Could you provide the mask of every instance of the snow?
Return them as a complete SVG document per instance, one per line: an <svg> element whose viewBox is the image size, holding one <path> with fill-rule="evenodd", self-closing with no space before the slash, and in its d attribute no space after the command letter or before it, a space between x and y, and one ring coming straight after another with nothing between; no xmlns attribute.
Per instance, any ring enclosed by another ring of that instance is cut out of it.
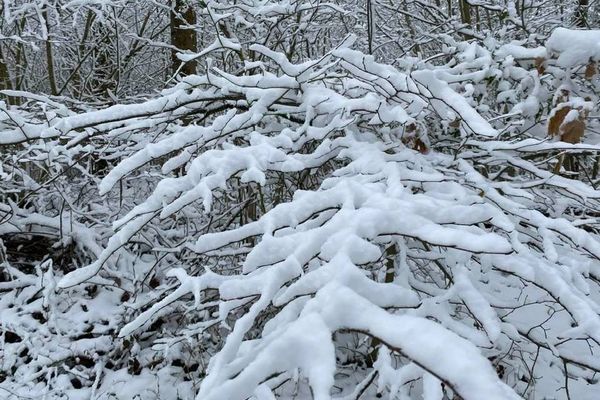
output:
<svg viewBox="0 0 600 400"><path fill-rule="evenodd" d="M472 344L429 320L405 315L392 315L374 306L350 290L331 283L330 285L322 290L305 307L300 318L318 312L331 330L350 329L362 331L379 338L387 347L397 349L418 365L451 386L465 400L485 398L490 399L519 399L520 397L500 381L489 363Z"/></svg>
<svg viewBox="0 0 600 400"><path fill-rule="evenodd" d="M511 56L515 59L519 60L522 59L526 59L533 60L537 58L546 59L547 57L547 51L546 47L539 46L535 48L531 48L523 47L518 41L513 43L507 44L501 46L496 53L499 57L505 58Z"/></svg>
<svg viewBox="0 0 600 400"><path fill-rule="evenodd" d="M55 96L5 90L4 95L23 97L26 105L0 105L0 392L38 398L78 398L319 399L393 398L435 400L457 397L467 400L564 398L568 386L572 399L597 399L600 337L600 242L598 234L600 191L596 186L598 135L596 80L583 70L599 56L599 32L555 28L543 47L541 34L522 35L529 28L513 1L502 7L479 2L477 6L509 14L508 22L483 41L477 28L449 22L436 34L422 30L421 16L415 18L419 46L401 55L393 48L414 40L390 40L369 55L363 53L364 37L337 37L343 30L340 24L356 12L346 4L295 2L210 2L197 11L205 23L207 47L177 55L184 61L198 60L198 74L179 78L166 90L132 98L126 81L116 94L129 103L105 107ZM583 143L571 144L547 139L546 122L568 106L564 122L583 121L588 129ZM112 2L66 3L80 19L89 11L103 19ZM555 168L557 159L568 155L579 168ZM280 33L255 40L276 25ZM125 33L118 42L125 50L131 38Z"/></svg>
<svg viewBox="0 0 600 400"><path fill-rule="evenodd" d="M447 114L440 111L444 106L449 108L453 112L463 118L462 124L468 129L469 133L489 137L494 137L498 134L495 129L476 112L467 102L464 98L456 95L456 93L441 81L435 78L435 73L431 71L417 71L412 74L417 83L423 87L425 91L429 92L431 98L435 101L436 107L442 115Z"/></svg>
<svg viewBox="0 0 600 400"><path fill-rule="evenodd" d="M487 300L483 296L480 291L476 289L464 270L455 275L455 289L458 296L462 299L469 310L482 325L492 343L496 342L501 333L501 322L496 313L492 308Z"/></svg>
<svg viewBox="0 0 600 400"><path fill-rule="evenodd" d="M560 67L570 68L577 65L585 65L591 60L600 61L600 30L574 30L563 28L556 28L552 33L546 42L546 46L549 51L558 54L557 62Z"/></svg>

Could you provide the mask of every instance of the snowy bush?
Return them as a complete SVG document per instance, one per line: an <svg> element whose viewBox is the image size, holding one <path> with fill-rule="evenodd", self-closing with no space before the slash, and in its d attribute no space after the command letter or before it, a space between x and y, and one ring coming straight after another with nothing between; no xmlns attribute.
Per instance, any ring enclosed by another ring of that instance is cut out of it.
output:
<svg viewBox="0 0 600 400"><path fill-rule="evenodd" d="M505 43L493 38L464 41L465 27L453 21L456 31L419 46L436 54L428 57L400 57L388 63L365 53L378 37L355 37L345 23L357 21L348 12L358 5L263 2L251 5L210 2L199 5L198 16L212 23L211 44L196 53L180 52L179 60L197 62L198 73L180 78L162 92L103 108L71 99L8 90L3 94L19 98L18 106L0 102L0 293L0 398L185 399L361 398L452 399L596 399L600 393L596 375L600 370L600 262L597 121L600 32L556 28L543 44L530 39Z"/></svg>

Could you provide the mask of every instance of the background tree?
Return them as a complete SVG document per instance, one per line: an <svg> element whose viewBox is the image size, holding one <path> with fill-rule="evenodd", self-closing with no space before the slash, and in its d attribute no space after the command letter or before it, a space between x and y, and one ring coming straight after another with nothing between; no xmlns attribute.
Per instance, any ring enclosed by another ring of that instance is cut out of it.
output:
<svg viewBox="0 0 600 400"><path fill-rule="evenodd" d="M182 65L181 60L177 57L177 53L181 51L188 51L193 53L197 53L197 40L195 27L196 21L196 13L192 5L183 0L175 0L173 6L171 13L170 31L171 37L171 44L175 47L172 51L172 70L174 74L180 72L184 75L190 75L196 73L196 61L192 59Z"/></svg>

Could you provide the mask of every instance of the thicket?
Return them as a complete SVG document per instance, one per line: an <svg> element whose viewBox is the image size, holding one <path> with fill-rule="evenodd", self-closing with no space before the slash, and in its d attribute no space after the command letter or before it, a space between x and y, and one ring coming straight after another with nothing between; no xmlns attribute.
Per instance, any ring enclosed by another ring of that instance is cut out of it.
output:
<svg viewBox="0 0 600 400"><path fill-rule="evenodd" d="M597 2L433 0L299 1L104 1L16 0L0 4L0 355L0 398L147 399L399 398L404 399L597 399L600 343L600 199L599 109L600 11Z"/></svg>

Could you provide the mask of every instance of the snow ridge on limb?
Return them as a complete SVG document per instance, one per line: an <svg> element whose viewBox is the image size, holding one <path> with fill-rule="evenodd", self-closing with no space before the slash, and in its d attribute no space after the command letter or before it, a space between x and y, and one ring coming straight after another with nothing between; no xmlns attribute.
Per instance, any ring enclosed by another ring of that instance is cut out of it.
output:
<svg viewBox="0 0 600 400"><path fill-rule="evenodd" d="M189 75L159 94L165 65L174 47L165 44L168 8L155 2L115 0L57 2L4 2L12 37L0 36L8 73L0 62L0 82L43 91L46 67L36 61L52 52L31 52L27 40L46 42L58 57L54 58L61 93L71 98L2 90L8 104L0 103L0 267L0 392L17 397L79 397L243 399L309 398L354 400L374 397L434 400L461 398L597 398L600 342L600 209L597 100L598 78L597 33L557 29L543 48L538 41L555 26L540 15L538 5L521 10L476 2L466 6L492 12L483 24L456 24L470 13L446 18L448 8L417 0L399 8L378 0L369 1L372 19L360 20L365 11L360 2L254 1L174 1L198 18L179 30L202 29L201 47L176 56L195 65L202 75ZM363 21L371 25L366 39L338 41L348 32L363 32ZM36 32L44 18L51 30L18 42L18 33ZM150 90L150 98L129 97ZM15 57L29 62L14 68ZM369 45L370 56L355 49ZM524 31L537 33L517 42Z"/></svg>
<svg viewBox="0 0 600 400"><path fill-rule="evenodd" d="M221 283L229 279L233 279L236 277L229 277L218 275L207 269L200 277L191 277L181 268L174 268L167 272L167 276L177 278L179 285L177 289L145 311L138 315L134 320L123 326L119 332L119 337L127 336L139 329L156 315L158 311L184 296L191 293L194 297L195 306L198 307L201 302L201 292L207 289L217 289Z"/></svg>
<svg viewBox="0 0 600 400"><path fill-rule="evenodd" d="M121 281L133 294L148 285L143 264L124 264L122 257L162 253L167 261L156 268L161 277L178 279L137 300L118 336L145 339L159 333L150 323L177 318L177 324L166 324L174 336L159 339L157 343L174 343L185 339L200 349L210 338L218 338L207 346L214 352L200 393L209 398L245 398L258 393L268 399L280 393L277 386L288 379L301 385L304 377L317 397L326 399L347 362L374 366L360 385L361 389L415 397L411 386L424 384L427 398L439 400L440 396L490 390L514 399L493 376L493 367L516 366L515 353L547 352L538 362L550 372L564 363L584 369L581 376L600 368L581 348L600 342L598 306L593 299L599 274L600 245L587 212L598 208L598 191L585 183L560 176L531 158L534 151L596 151L596 145L563 145L534 139L506 142L475 108L482 81L506 72L514 73L525 88L529 78L533 89L526 95L535 97L541 83L535 72L517 66L500 70L489 51L474 43L463 43L455 66L405 73L343 46L315 60L294 65L285 55L254 45L262 61L250 64L241 76L211 66L203 77L190 77L160 97L172 99L171 106L157 110L157 102L146 102L138 108L153 113L149 122L133 107L112 109L120 120L104 119L107 113L91 114L89 119L121 144L109 156L121 160L100 183L102 199L116 204L116 196L150 188L147 195L138 195L105 227L92 256L83 258L83 263L95 262L64 275L56 287L74 292L80 283L134 276ZM400 339L379 326L412 325L416 336L429 329L455 347L444 349L447 356L459 348L474 357L482 387L462 376L474 373L461 361L456 375L451 363L431 364L431 354L409 329ZM86 113L74 118L61 116L68 147L98 133L81 125L69 132L69 122L84 121ZM501 377L520 394L532 389L520 371L529 370L526 359ZM351 315L353 320L338 319L337 313L355 303L369 315ZM273 354L302 349L274 364ZM550 317L540 324L521 312ZM338 302L326 300L334 292L343 294ZM501 92L508 99L511 89L504 82ZM147 132L155 120L160 126L151 135ZM314 326L314 338L300 335ZM23 276L16 285L26 285L32 280ZM59 225L68 219L52 218L52 225ZM185 107L175 99L190 99ZM165 274L166 266L181 266ZM148 185L133 182L146 177Z"/></svg>
<svg viewBox="0 0 600 400"><path fill-rule="evenodd" d="M549 52L553 52L559 55L557 61L560 66L568 68L572 67L576 65L586 64L591 60L600 61L600 30L575 30L559 27L554 30L547 41L546 46Z"/></svg>
<svg viewBox="0 0 600 400"><path fill-rule="evenodd" d="M335 370L335 362L332 349L331 334L340 330L358 331L379 339L389 348L405 355L424 370L438 378L466 400L488 399L495 400L516 400L521 398L499 380L495 372L488 362L471 343L427 319L405 315L393 315L381 309L342 285L331 283L320 290L313 299L306 302L297 320L285 325L263 337L261 345L255 347L239 361L245 365L242 373L228 379L214 381L208 378L202 383L197 399L216 399L220 398L243 399L250 396L257 384L278 371L300 368L308 378L316 399L331 399L329 392L333 383L332 375ZM212 369L211 374L220 373Z"/></svg>
<svg viewBox="0 0 600 400"><path fill-rule="evenodd" d="M204 85L213 85L213 88L198 91L182 84L179 90L167 92L165 102L180 105L179 97L195 99L199 108L203 99L210 97L210 105L219 100L226 105L227 112L214 118L209 126L189 126L155 143L150 143L115 167L102 181L99 187L101 194L107 193L120 179L144 165L174 152L185 152L190 145L200 150L208 145L249 136L250 146L242 148L227 146L204 152L192 161L185 177L165 180L157 185L153 195L114 225L119 231L110 241L98 260L89 266L69 274L60 282L60 287L69 287L85 281L96 274L114 253L158 213L162 219L188 205L201 199L206 210L210 210L214 191L225 188L229 179L241 171L243 182L254 181L264 184L265 174L270 171L292 172L315 167L337 155L337 148L348 147L343 138L335 139L334 135L344 135L343 130L359 121L357 112L369 111L371 122L375 115L385 116L387 123L392 115L398 115L397 122L405 124L415 119L406 113L397 113L398 109L410 106L415 116L427 109L428 101L440 100L449 104L453 114L441 113L437 105L435 111L443 117L454 118L456 114L475 131L485 135L491 128L465 103L463 98L433 76L427 77L429 89L420 88L411 78L392 67L376 63L364 55L362 61L357 58L360 53L347 49L344 44L319 60L294 66L280 53L261 49L280 69L282 76L268 73L237 77L214 69L205 77L198 80ZM291 121L299 124L293 129L285 129L276 135L262 135L255 130L258 124L279 123L280 119L296 115ZM309 139L323 141L311 156L295 154ZM327 85L328 78L339 75L340 67L350 74L342 87ZM134 116L134 110L124 105L122 114L125 119ZM448 235L442 242L450 246L461 246ZM153 99L149 105L139 106L142 113L155 108ZM429 235L428 231L420 228L408 235ZM508 252L509 248L505 246L495 251ZM478 241L463 241L477 246ZM93 120L97 122L99 116L94 113ZM239 158L241 153L248 153L247 157Z"/></svg>

